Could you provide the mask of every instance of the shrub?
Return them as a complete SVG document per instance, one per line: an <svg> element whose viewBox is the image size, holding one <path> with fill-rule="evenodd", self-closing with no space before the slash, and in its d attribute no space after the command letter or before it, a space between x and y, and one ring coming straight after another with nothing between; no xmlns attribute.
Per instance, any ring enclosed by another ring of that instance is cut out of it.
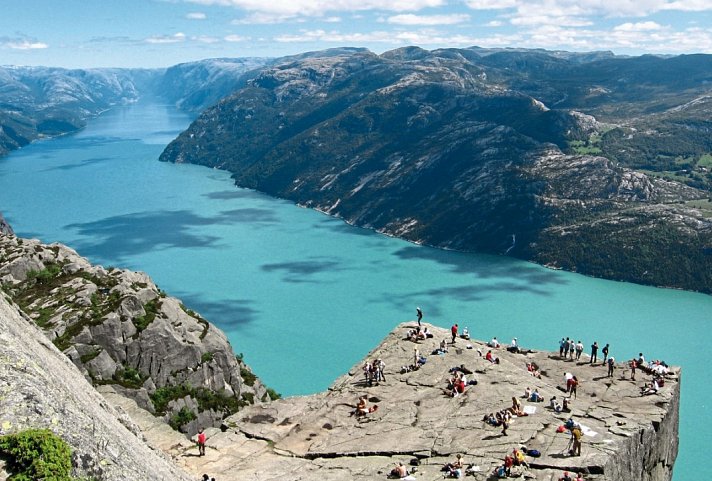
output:
<svg viewBox="0 0 712 481"><path fill-rule="evenodd" d="M29 429L21 432L0 437L0 452L8 457L8 467L13 474L9 479L16 481L28 481L41 479L57 481L71 481L71 450L65 442L51 431L47 429Z"/></svg>
<svg viewBox="0 0 712 481"><path fill-rule="evenodd" d="M212 361L214 357L212 352L205 352L207 353L203 353L201 357L201 362L206 363L206 362L210 362Z"/></svg>
<svg viewBox="0 0 712 481"><path fill-rule="evenodd" d="M197 418L196 414L191 410L184 406L181 410L174 414L169 421L169 425L175 430L180 430L181 427L191 421Z"/></svg>
<svg viewBox="0 0 712 481"><path fill-rule="evenodd" d="M254 374L249 370L241 366L240 370L240 374L244 382L247 386L253 386L257 378L255 374Z"/></svg>

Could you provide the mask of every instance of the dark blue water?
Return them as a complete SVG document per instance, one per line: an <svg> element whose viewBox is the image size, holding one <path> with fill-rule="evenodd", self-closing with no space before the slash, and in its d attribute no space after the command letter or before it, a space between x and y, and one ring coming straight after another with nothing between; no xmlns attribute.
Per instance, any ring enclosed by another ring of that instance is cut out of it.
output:
<svg viewBox="0 0 712 481"><path fill-rule="evenodd" d="M66 243L94 262L149 272L159 286L222 328L245 359L270 386L287 395L311 393L323 389L367 353L396 323L415 318L415 306L422 306L427 321L444 326L457 322L479 338L519 339L524 346L555 350L562 335L611 345L616 359L630 359L642 350L648 359L659 358L684 366L680 457L675 469L675 480L692 479L695 459L702 459L711 428L709 400L712 393L712 378L702 358L711 341L712 296L588 278L506 258L441 251L374 234L293 204L234 187L227 173L196 166L159 163L157 159L165 145L188 125L189 118L164 105L149 102L107 112L77 135L36 143L0 161L0 207L19 235Z"/></svg>

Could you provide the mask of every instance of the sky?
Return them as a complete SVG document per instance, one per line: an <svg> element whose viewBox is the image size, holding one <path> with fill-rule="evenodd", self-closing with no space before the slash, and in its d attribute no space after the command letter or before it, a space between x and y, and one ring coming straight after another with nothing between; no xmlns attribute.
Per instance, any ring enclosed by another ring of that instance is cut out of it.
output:
<svg viewBox="0 0 712 481"><path fill-rule="evenodd" d="M0 0L0 65L39 65L72 68L110 67L165 67L184 62L217 57L274 57L340 46L366 47L377 53L409 45L416 45L429 50L446 47L518 47L576 51L609 50L621 55L703 53L712 53L712 0Z"/></svg>

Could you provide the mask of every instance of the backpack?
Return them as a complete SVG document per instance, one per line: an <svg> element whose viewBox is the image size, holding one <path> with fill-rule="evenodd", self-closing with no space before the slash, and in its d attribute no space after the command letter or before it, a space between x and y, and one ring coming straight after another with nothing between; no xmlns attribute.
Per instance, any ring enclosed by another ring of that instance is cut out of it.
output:
<svg viewBox="0 0 712 481"><path fill-rule="evenodd" d="M539 457L541 456L541 452L537 450L533 449L529 449L531 450L527 450L526 454L529 456L534 457Z"/></svg>

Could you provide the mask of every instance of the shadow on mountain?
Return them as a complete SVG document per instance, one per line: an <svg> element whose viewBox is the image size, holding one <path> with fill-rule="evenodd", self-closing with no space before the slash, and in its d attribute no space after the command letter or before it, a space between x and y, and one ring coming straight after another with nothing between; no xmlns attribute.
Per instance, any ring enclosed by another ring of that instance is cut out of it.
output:
<svg viewBox="0 0 712 481"><path fill-rule="evenodd" d="M312 258L313 260L278 263L267 264L261 265L261 270L268 272L278 272L283 274L283 279L285 282L298 283L317 283L324 282L312 277L327 272L331 272L343 270L338 261L330 260L319 260L319 258Z"/></svg>
<svg viewBox="0 0 712 481"><path fill-rule="evenodd" d="M208 300L198 294L170 293L181 299L185 307L192 310L224 331L229 331L252 322L256 320L260 312L253 307L253 302L248 300L232 299L226 299L218 301Z"/></svg>

